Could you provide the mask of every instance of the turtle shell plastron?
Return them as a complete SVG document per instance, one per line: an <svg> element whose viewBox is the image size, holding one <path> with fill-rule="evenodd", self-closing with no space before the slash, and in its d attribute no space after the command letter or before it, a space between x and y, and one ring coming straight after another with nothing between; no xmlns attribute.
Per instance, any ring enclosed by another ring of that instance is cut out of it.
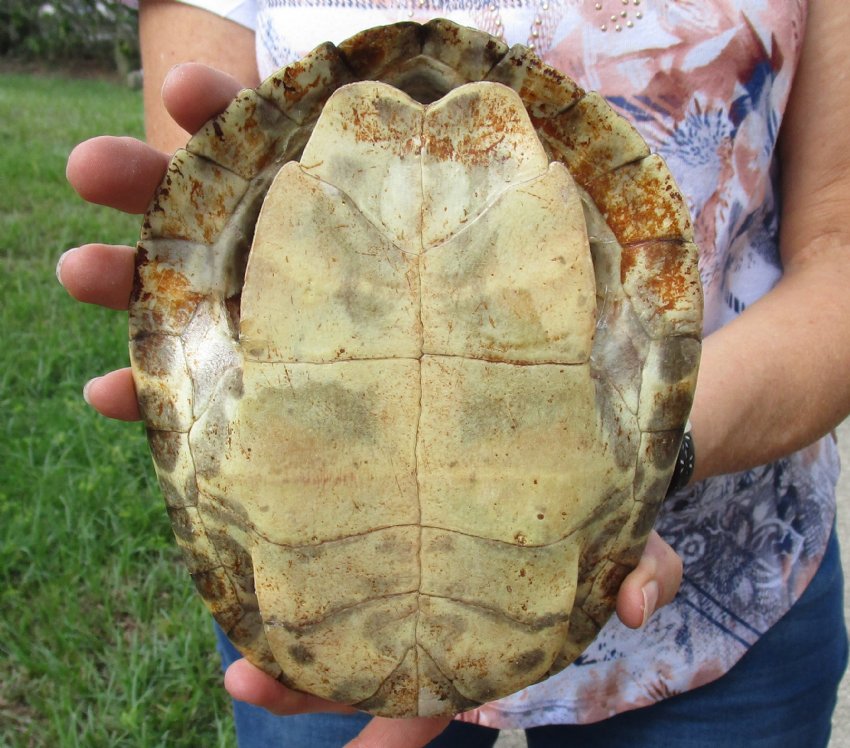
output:
<svg viewBox="0 0 850 748"><path fill-rule="evenodd" d="M131 308L131 362L157 472L178 542L197 587L220 625L247 658L291 687L386 716L453 714L520 689L560 670L577 657L612 613L619 584L637 560L667 488L691 401L700 349L701 293L688 214L665 165L599 96L586 93L521 47L508 48L486 34L437 21L370 29L336 47L328 43L237 99L176 154L144 220Z"/></svg>

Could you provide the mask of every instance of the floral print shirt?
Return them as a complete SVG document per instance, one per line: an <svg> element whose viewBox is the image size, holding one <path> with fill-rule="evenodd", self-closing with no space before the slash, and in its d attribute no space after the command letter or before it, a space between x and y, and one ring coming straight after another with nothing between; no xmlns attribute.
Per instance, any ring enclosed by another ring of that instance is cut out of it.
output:
<svg viewBox="0 0 850 748"><path fill-rule="evenodd" d="M780 277L777 140L802 42L806 11L803 0L366 0L192 0L257 29L257 59L263 77L326 40L337 42L364 28L385 23L442 16L533 47L544 60L571 76L586 89L600 92L637 127L652 149L664 157L688 200L694 220L706 301L705 334L726 324L773 287ZM569 668L547 680L461 717L500 728L595 721L704 684L724 674L797 599L817 569L832 527L838 464L833 439L827 438L777 463L709 480L668 499L656 527L684 560L684 581L675 602L656 613L644 629L633 632L613 618L586 652Z"/></svg>

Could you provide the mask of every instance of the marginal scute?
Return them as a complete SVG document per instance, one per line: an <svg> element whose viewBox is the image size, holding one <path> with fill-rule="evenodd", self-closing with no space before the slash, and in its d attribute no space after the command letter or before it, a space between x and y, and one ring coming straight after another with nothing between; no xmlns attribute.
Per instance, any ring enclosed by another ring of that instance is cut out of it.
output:
<svg viewBox="0 0 850 748"><path fill-rule="evenodd" d="M399 23L365 30L356 34L339 44L339 50L343 55L356 80L383 80L386 72L398 67L399 64L420 54L422 49L422 28L419 24L410 22Z"/></svg>
<svg viewBox="0 0 850 748"><path fill-rule="evenodd" d="M634 487L634 505L621 529L616 544L616 560L623 564L633 566L638 562L645 543L645 538L652 528L668 487L682 438L683 429L679 428L671 431L646 432L642 434L638 460L636 464Z"/></svg>
<svg viewBox="0 0 850 748"><path fill-rule="evenodd" d="M610 172L596 177L584 185L621 245L664 239L692 241L693 230L686 206L666 165L660 157L654 154L635 162L628 163Z"/></svg>
<svg viewBox="0 0 850 748"><path fill-rule="evenodd" d="M483 31L462 27L443 19L434 19L423 26L424 38L422 48L422 53L443 63L450 68L462 72L467 82L485 79L488 73L499 60L505 56L509 49L507 45Z"/></svg>
<svg viewBox="0 0 850 748"><path fill-rule="evenodd" d="M316 118L328 97L336 88L355 79L346 61L335 46L329 42L320 45L303 58L283 68L260 84L256 90L259 96L271 102L296 123L302 124Z"/></svg>
<svg viewBox="0 0 850 748"><path fill-rule="evenodd" d="M701 289L698 274L698 252L694 242L678 240L645 241L624 247L621 274L623 288L649 336L655 339L665 336L699 336L701 332Z"/></svg>
<svg viewBox="0 0 850 748"><path fill-rule="evenodd" d="M172 159L163 182L156 193L146 216L142 239L159 238L181 239L208 244L214 242L224 227L248 187L244 179L215 163L184 150L178 150Z"/></svg>
<svg viewBox="0 0 850 748"><path fill-rule="evenodd" d="M597 627L601 628L610 616L611 609L616 606L617 593L630 568L614 561L608 560L602 566L595 576L592 589L582 606L582 610L593 622Z"/></svg>
<svg viewBox="0 0 850 748"><path fill-rule="evenodd" d="M570 78L544 63L526 47L516 44L508 52L486 75L486 80L504 84L517 91L524 103L532 120L543 127L541 120L552 117L570 108L585 93Z"/></svg>
<svg viewBox="0 0 850 748"><path fill-rule="evenodd" d="M483 33L441 20L368 29L336 47L328 42L236 99L176 153L143 224L130 307L130 355L141 410L172 526L198 590L223 630L250 661L289 687L389 717L450 715L514 692L565 668L587 647L614 610L619 583L637 562L668 487L692 398L700 350L701 300L697 256L685 203L665 165L599 95L586 92L521 46L511 48Z"/></svg>
<svg viewBox="0 0 850 748"><path fill-rule="evenodd" d="M216 546L220 565L225 568L238 587L244 590L246 595L252 594L254 589L252 551L255 539L250 527L244 522L245 514L236 502L221 500L198 491L197 506L206 534Z"/></svg>
<svg viewBox="0 0 850 748"><path fill-rule="evenodd" d="M130 342L130 357L136 394L142 416L149 429L187 432L192 424L192 393L187 365L181 339L175 335L150 333L138 337Z"/></svg>
<svg viewBox="0 0 850 748"><path fill-rule="evenodd" d="M244 620L245 612L243 601L226 570L220 566L208 570L198 571L191 574L194 583L216 621L225 632L232 632Z"/></svg>
<svg viewBox="0 0 850 748"><path fill-rule="evenodd" d="M194 464L189 447L187 434L176 431L160 431L148 429L148 438L157 475L164 488L164 496L167 506L179 507L196 506L198 501L197 486L194 471Z"/></svg>
<svg viewBox="0 0 850 748"><path fill-rule="evenodd" d="M289 140L298 130L299 125L254 91L250 89L241 92L225 111L208 122L188 143L187 150L220 165L248 181L275 160L278 154L285 151Z"/></svg>
<svg viewBox="0 0 850 748"><path fill-rule="evenodd" d="M137 245L136 291L130 309L131 336L135 337L143 334L156 332L181 335L194 315L196 307L212 291L211 268L209 264L197 260L206 253L208 248L203 244L161 239L150 239Z"/></svg>
<svg viewBox="0 0 850 748"><path fill-rule="evenodd" d="M600 631L600 627L583 609L577 600L570 614L569 625L569 635L565 640L563 648L550 668L548 675L552 675L558 673L578 658L591 643Z"/></svg>
<svg viewBox="0 0 850 748"><path fill-rule="evenodd" d="M248 610L226 633L230 639L239 642L240 650L246 658L272 677L284 681L286 679L269 646L264 629L262 616L259 610Z"/></svg>
<svg viewBox="0 0 850 748"><path fill-rule="evenodd" d="M193 575L210 572L219 569L221 565L217 550L208 537L197 507L169 507L168 512L177 543L184 553L184 557L189 573Z"/></svg>
<svg viewBox="0 0 850 748"><path fill-rule="evenodd" d="M689 337L668 337L651 343L643 371L638 417L642 431L662 431L674 429L684 424L690 411L692 396L695 387L700 348L699 340Z"/></svg>
<svg viewBox="0 0 850 748"><path fill-rule="evenodd" d="M418 102L426 104L435 102L452 90L468 82L458 71L429 56L420 55L402 63L397 67L387 71L380 77L383 82L403 90Z"/></svg>
<svg viewBox="0 0 850 748"><path fill-rule="evenodd" d="M540 121L539 126L544 138L558 157L566 164L578 182L585 184L600 175L607 174L626 164L637 161L649 156L649 148L631 124L623 118L614 116L611 106L598 94L590 92L565 111Z"/></svg>

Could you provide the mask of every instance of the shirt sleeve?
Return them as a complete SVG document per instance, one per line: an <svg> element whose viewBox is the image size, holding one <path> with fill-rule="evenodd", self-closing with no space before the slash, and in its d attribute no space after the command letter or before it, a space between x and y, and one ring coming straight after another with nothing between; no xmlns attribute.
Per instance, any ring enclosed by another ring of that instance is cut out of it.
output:
<svg viewBox="0 0 850 748"><path fill-rule="evenodd" d="M256 21L257 11L256 0L179 0L185 4L194 6L235 22L252 30L256 30ZM138 8L138 0L121 0L123 5L134 8Z"/></svg>

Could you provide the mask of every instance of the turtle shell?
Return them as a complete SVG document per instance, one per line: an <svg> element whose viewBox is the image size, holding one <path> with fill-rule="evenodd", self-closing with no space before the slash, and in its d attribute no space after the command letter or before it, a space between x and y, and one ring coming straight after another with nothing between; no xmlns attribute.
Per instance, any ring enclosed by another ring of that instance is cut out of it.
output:
<svg viewBox="0 0 850 748"><path fill-rule="evenodd" d="M132 367L156 468L178 543L197 587L219 624L248 659L289 686L384 716L451 715L518 690L563 669L585 649L614 610L618 586L639 558L670 479L693 394L700 348L701 293L689 214L668 170L624 119L519 45L510 49L489 35L442 20L369 29L337 46L327 43L239 97L176 153L144 221L130 311Z"/></svg>

